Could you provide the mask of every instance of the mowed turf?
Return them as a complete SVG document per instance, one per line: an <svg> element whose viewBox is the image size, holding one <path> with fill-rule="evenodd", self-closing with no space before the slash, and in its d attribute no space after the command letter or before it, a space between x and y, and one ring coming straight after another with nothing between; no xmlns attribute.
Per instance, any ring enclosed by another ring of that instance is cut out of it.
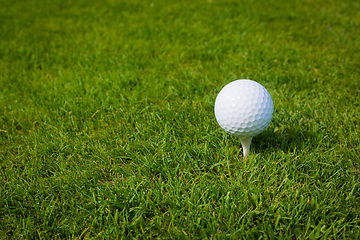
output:
<svg viewBox="0 0 360 240"><path fill-rule="evenodd" d="M360 3L356 1L314 0L289 1L213 0L150 1L130 0L23 1L17 0L0 0L0 239L120 239L124 238L195 239L319 239L360 239L360 108ZM243 78L256 80L268 89L274 101L274 116L268 128L254 139L248 161L243 161L240 141L226 134L217 124L213 110L216 94L230 81Z"/></svg>

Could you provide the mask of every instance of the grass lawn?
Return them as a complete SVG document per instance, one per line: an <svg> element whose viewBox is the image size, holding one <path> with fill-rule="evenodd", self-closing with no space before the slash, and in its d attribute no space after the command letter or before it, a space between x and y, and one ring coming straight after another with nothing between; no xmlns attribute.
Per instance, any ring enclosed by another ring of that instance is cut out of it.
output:
<svg viewBox="0 0 360 240"><path fill-rule="evenodd" d="M117 0L0 0L0 239L145 239L149 238L174 239L360 239L360 1L310 0L291 1L285 0L181 0L177 1ZM216 122L213 109L217 93L229 82L242 78L256 80L268 89L274 102L274 116L268 128L253 139L249 160L242 162L242 152L239 140L225 133Z"/></svg>

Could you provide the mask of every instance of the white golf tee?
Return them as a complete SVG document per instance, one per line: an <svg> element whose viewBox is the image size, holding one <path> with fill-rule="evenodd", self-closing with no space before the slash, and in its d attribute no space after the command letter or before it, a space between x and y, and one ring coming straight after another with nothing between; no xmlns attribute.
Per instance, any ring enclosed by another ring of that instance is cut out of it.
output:
<svg viewBox="0 0 360 240"><path fill-rule="evenodd" d="M247 137L243 138L239 137L240 140L242 145L243 151L243 155L244 159L247 159L247 156L250 151L250 147L251 143L253 137Z"/></svg>

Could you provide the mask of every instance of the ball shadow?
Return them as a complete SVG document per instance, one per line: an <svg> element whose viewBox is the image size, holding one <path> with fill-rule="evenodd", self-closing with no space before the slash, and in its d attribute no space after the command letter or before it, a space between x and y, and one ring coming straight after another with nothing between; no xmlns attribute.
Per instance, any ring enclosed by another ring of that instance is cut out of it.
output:
<svg viewBox="0 0 360 240"><path fill-rule="evenodd" d="M263 132L257 136L253 138L251 146L252 150L257 153L277 150L281 150L286 153L294 151L296 149L302 149L306 146L313 145L316 141L316 137L313 133L306 131L297 131L293 129L286 129L282 131L275 131L272 129L268 129Z"/></svg>

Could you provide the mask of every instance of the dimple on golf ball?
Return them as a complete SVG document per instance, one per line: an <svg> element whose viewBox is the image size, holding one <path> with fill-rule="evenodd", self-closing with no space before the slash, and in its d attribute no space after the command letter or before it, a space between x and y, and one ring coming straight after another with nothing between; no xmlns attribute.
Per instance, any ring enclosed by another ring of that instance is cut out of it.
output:
<svg viewBox="0 0 360 240"><path fill-rule="evenodd" d="M260 84L254 81L245 79L241 79L232 82L226 85L219 93L215 102L215 114L217 121L223 130L231 135L241 138L251 138L257 135L266 129L272 118L274 108L272 99L268 91Z"/></svg>

